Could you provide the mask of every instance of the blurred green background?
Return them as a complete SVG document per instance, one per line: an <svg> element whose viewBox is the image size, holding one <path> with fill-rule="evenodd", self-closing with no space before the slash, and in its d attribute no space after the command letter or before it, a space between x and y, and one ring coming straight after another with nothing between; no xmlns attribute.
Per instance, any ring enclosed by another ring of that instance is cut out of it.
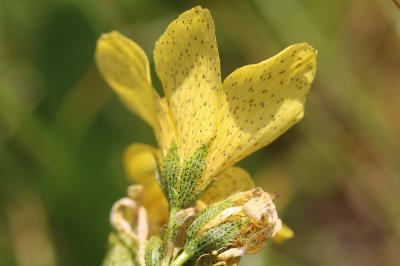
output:
<svg viewBox="0 0 400 266"><path fill-rule="evenodd" d="M304 120L273 144L251 156L241 163L255 178L258 185L271 192L279 191L278 206L283 220L295 230L296 237L281 246L270 245L263 252L243 259L243 265L333 266L362 265L400 265L400 11L391 0L342 0L328 1L306 0L216 0L212 1L110 0L99 1L91 0L0 0L0 265L99 265L103 257L109 230L108 215L113 202L124 195L128 181L123 170L121 159L124 148L132 142L155 143L149 127L122 105L100 77L94 65L93 57L96 40L101 33L117 29L133 39L151 56L154 43L169 23L181 12L199 4L210 9L215 21L224 77L237 67L263 60L292 43L307 41L319 49L318 75L310 95Z"/></svg>

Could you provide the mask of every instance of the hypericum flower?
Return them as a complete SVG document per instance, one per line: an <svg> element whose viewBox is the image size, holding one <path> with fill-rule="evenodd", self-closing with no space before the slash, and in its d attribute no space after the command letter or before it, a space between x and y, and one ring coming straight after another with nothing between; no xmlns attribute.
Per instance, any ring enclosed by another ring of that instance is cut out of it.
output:
<svg viewBox="0 0 400 266"><path fill-rule="evenodd" d="M97 43L96 61L102 75L129 108L143 118L154 130L160 150L142 145L132 156L140 156L143 152L154 156L151 174L157 173L162 189L172 210L185 208L192 204L203 195L206 201L216 197L220 199L251 185L251 180L243 170L232 167L235 163L256 150L268 145L303 117L305 100L316 71L316 50L308 44L303 43L290 46L271 58L259 63L239 68L221 82L219 55L214 30L214 23L208 10L200 7L196 7L185 12L169 25L165 32L156 43L154 51L154 60L156 71L164 89L165 97L159 96L152 86L148 60L142 49L135 43L117 32L103 34ZM139 183L152 183L141 175L133 174L133 178ZM132 158L127 158L127 169L131 171L129 164ZM230 184L222 187L217 183Z"/></svg>

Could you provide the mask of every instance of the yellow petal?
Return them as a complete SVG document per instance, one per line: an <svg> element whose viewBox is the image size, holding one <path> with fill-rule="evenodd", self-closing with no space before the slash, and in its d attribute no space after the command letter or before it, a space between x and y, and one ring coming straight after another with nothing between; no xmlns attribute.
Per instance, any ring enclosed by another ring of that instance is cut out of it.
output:
<svg viewBox="0 0 400 266"><path fill-rule="evenodd" d="M224 199L235 193L249 190L255 187L255 186L251 177L244 169L237 167L231 167L224 171L216 177L215 182L208 188L204 194L200 199L203 203L210 204Z"/></svg>
<svg viewBox="0 0 400 266"><path fill-rule="evenodd" d="M274 243L279 244L281 244L287 240L288 240L294 237L294 233L292 229L291 229L286 225L282 223L282 227L281 228L275 235L272 239Z"/></svg>
<svg viewBox="0 0 400 266"><path fill-rule="evenodd" d="M225 103L219 114L219 121L216 138L213 142L210 150L208 167L206 173L213 175L232 165L256 150L266 146L299 121L303 117L305 101L316 71L316 49L305 43L290 46L275 56L258 64L250 65L237 69L224 80L223 87L225 95Z"/></svg>
<svg viewBox="0 0 400 266"><path fill-rule="evenodd" d="M131 144L126 150L124 156L124 164L128 177L137 184L143 185L144 189L143 195L141 201L146 208L148 212L150 224L150 229L153 234L160 231L162 225L167 221L168 211L168 205L166 200L157 181L156 176L157 164L156 155L157 151L153 148L147 145L141 144Z"/></svg>
<svg viewBox="0 0 400 266"><path fill-rule="evenodd" d="M152 126L155 126L155 117L153 103L153 89L151 83L149 65L148 60L143 50L135 43L119 33L115 31L107 34L104 34L98 39L95 56L97 65L100 72L111 88L116 91L120 98L128 108L136 113Z"/></svg>
<svg viewBox="0 0 400 266"><path fill-rule="evenodd" d="M208 143L215 133L214 117L218 104L217 92L221 90L220 67L219 58L215 36L214 24L209 11L200 7L196 7L182 14L168 26L165 32L156 43L154 54L156 70L164 89L172 115L175 121L179 138L177 144L181 158L186 158L192 154L202 145Z"/></svg>
<svg viewBox="0 0 400 266"><path fill-rule="evenodd" d="M163 168L163 163L162 159L166 156L167 152L170 147L172 143L176 143L177 137L176 129L175 124L171 116L168 104L166 98L160 98L157 94L154 99L155 110L157 119L155 128L155 132L159 146L161 149L160 168Z"/></svg>

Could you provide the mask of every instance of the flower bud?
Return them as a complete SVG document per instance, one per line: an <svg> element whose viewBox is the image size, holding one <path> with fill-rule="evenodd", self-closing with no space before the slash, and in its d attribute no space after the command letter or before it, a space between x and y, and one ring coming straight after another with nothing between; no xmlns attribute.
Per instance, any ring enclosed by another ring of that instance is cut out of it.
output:
<svg viewBox="0 0 400 266"><path fill-rule="evenodd" d="M271 195L259 188L256 188L248 191L237 193L224 200L209 206L199 214L187 230L186 237L186 243L184 248L184 252L192 256L197 256L214 251L225 252L220 259L227 260L235 257L242 256L246 253L253 253L259 250L265 245L266 241L274 236L281 226L281 222L277 214ZM225 251L233 248L234 253Z"/></svg>

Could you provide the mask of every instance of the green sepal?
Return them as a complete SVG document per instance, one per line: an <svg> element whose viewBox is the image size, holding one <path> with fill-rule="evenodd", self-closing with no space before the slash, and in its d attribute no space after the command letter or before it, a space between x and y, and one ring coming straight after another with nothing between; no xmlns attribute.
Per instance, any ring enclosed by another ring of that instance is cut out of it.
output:
<svg viewBox="0 0 400 266"><path fill-rule="evenodd" d="M181 209L186 208L191 205L200 197L203 192L203 189L199 190L200 182L206 165L206 161L205 159L208 152L209 144L204 144L194 152L192 156L184 158L182 166L181 165L177 146L174 142L169 149L164 159L164 163L159 181L164 192L168 200L171 209L172 208ZM203 186L205 190L207 186Z"/></svg>
<svg viewBox="0 0 400 266"><path fill-rule="evenodd" d="M218 202L209 206L201 212L191 224L188 229L186 233L186 241L190 241L197 237L198 231L207 223L214 218L223 211L223 210L232 206L232 202L229 200L225 200Z"/></svg>
<svg viewBox="0 0 400 266"><path fill-rule="evenodd" d="M240 230L245 223L246 225L247 219L243 218L239 218L234 220L229 220L209 229L186 243L184 248L185 252L194 256L197 257L210 252L226 248L231 244L238 238L240 234Z"/></svg>
<svg viewBox="0 0 400 266"><path fill-rule="evenodd" d="M165 158L164 159L164 164L162 172L162 175L159 180L162 188L169 202L170 208L177 206L177 198L179 182L180 168L180 162L177 145L174 142L169 149Z"/></svg>
<svg viewBox="0 0 400 266"><path fill-rule="evenodd" d="M197 149L193 155L184 161L183 167L180 180L179 193L179 204L181 208L185 208L189 206L195 202L198 198L199 192L196 190L198 186L204 171L206 164L205 158L207 154L208 150L208 145L203 145Z"/></svg>

